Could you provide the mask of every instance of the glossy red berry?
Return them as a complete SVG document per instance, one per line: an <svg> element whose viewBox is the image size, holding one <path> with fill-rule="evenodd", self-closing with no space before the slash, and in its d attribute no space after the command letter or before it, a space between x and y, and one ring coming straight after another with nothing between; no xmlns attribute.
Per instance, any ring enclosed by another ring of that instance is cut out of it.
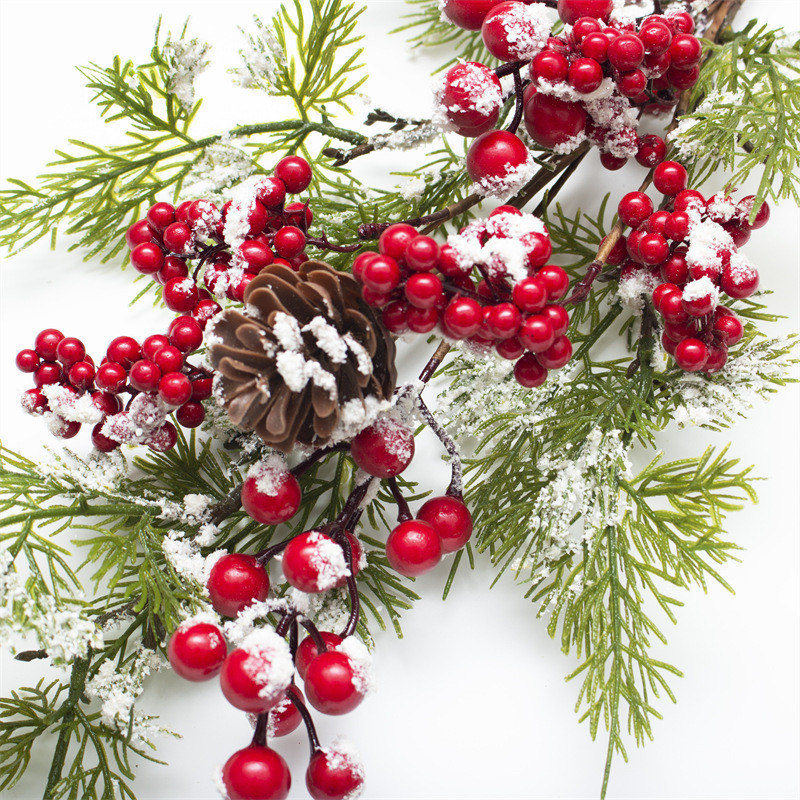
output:
<svg viewBox="0 0 800 800"><path fill-rule="evenodd" d="M569 286L569 277L565 270L558 266L554 265L549 265L539 269L535 276L535 280L543 281L547 289L547 299L549 303L563 298L567 291Z"/></svg>
<svg viewBox="0 0 800 800"><path fill-rule="evenodd" d="M179 626L171 636L167 650L169 661L175 672L184 679L195 682L205 681L218 675L221 670L227 654L227 646L222 632L216 625L206 622L197 622L187 621Z"/></svg>
<svg viewBox="0 0 800 800"><path fill-rule="evenodd" d="M40 388L32 388L23 393L21 400L21 405L24 411L30 414L41 414L49 409L48 402Z"/></svg>
<svg viewBox="0 0 800 800"><path fill-rule="evenodd" d="M360 683L355 666L347 654L334 650L329 650L317 656L308 666L305 676L305 690L310 704L320 712L330 715L341 715L350 712L360 704L365 695L360 689Z"/></svg>
<svg viewBox="0 0 800 800"><path fill-rule="evenodd" d="M15 361L17 368L21 371L27 373L35 372L40 363L40 359L35 350L27 349L22 349L17 355Z"/></svg>
<svg viewBox="0 0 800 800"><path fill-rule="evenodd" d="M257 601L263 601L269 593L270 583L265 569L253 556L241 554L230 554L220 557L210 571L207 586L213 607L221 615L233 618L246 607Z"/></svg>
<svg viewBox="0 0 800 800"><path fill-rule="evenodd" d="M713 326L714 332L721 342L728 347L736 345L742 338L744 330L741 320L735 315L731 313L718 314L714 320Z"/></svg>
<svg viewBox="0 0 800 800"><path fill-rule="evenodd" d="M130 384L134 389L143 392L151 392L157 390L161 377L161 373L157 366L151 362L146 360L141 360L136 362L131 366L129 374Z"/></svg>
<svg viewBox="0 0 800 800"><path fill-rule="evenodd" d="M56 348L56 358L63 366L67 367L84 359L86 352L84 345L80 340L73 337L66 337L60 340Z"/></svg>
<svg viewBox="0 0 800 800"><path fill-rule="evenodd" d="M412 274L408 279L404 289L405 295L409 303L417 308L426 309L436 306L442 295L442 282L435 274L426 272Z"/></svg>
<svg viewBox="0 0 800 800"><path fill-rule="evenodd" d="M526 313L537 313L543 309L548 299L549 291L548 283L542 278L536 277L528 277L516 283L512 291L512 294L514 302L520 310Z"/></svg>
<svg viewBox="0 0 800 800"><path fill-rule="evenodd" d="M674 196L686 189L687 180L688 178L686 169L682 165L675 161L664 161L654 168L653 175L653 183L657 190L663 194L669 196Z"/></svg>
<svg viewBox="0 0 800 800"><path fill-rule="evenodd" d="M199 427L205 419L205 410L202 404L196 401L189 401L181 406L176 412L175 416L177 421L182 427L191 429Z"/></svg>
<svg viewBox="0 0 800 800"><path fill-rule="evenodd" d="M156 273L163 267L164 261L164 256L162 250L158 245L151 243L143 243L136 246L130 253L131 264L139 272L146 275L152 275Z"/></svg>
<svg viewBox="0 0 800 800"><path fill-rule="evenodd" d="M480 304L472 298L466 297L456 297L449 303L444 312L443 320L449 333L455 338L465 339L475 334L478 330L482 321L482 310Z"/></svg>
<svg viewBox="0 0 800 800"><path fill-rule="evenodd" d="M601 32L597 31L593 31L583 36L580 40L580 51L583 56L587 58L592 59L599 64L606 61L609 43L609 39ZM577 25L573 29L573 36L577 39Z"/></svg>
<svg viewBox="0 0 800 800"><path fill-rule="evenodd" d="M758 289L759 283L759 276L757 270L748 265L744 266L735 265L730 263L724 267L721 275L720 284L723 291L732 298L739 299L743 299L749 297Z"/></svg>
<svg viewBox="0 0 800 800"><path fill-rule="evenodd" d="M580 134L586 129L588 118L587 112L580 103L567 101L529 89L526 93L524 111L524 118L526 129L532 138L543 147L549 149L565 144Z"/></svg>
<svg viewBox="0 0 800 800"><path fill-rule="evenodd" d="M318 531L309 531L295 536L284 550L281 564L284 575L289 584L305 593L316 593L329 590L343 584L349 574L349 570L342 547L330 537Z"/></svg>
<svg viewBox="0 0 800 800"><path fill-rule="evenodd" d="M203 335L202 328L192 317L180 316L175 319L171 324L168 331L170 343L179 349L184 354L192 352L202 345Z"/></svg>
<svg viewBox="0 0 800 800"><path fill-rule="evenodd" d="M686 212L691 208L704 210L706 206L706 201L702 194L695 190L683 190L676 195L673 202L673 210L676 212Z"/></svg>
<svg viewBox="0 0 800 800"><path fill-rule="evenodd" d="M410 242L418 236L417 230L411 226L403 223L398 223L391 226L384 231L379 238L379 249L381 254L392 258L399 262L403 262L405 257L405 252Z"/></svg>
<svg viewBox="0 0 800 800"><path fill-rule="evenodd" d="M505 302L506 303L500 303L488 309L488 318L487 320L488 328L493 337L497 339L505 339L514 336L517 332L522 321L522 317L518 308L513 304Z"/></svg>
<svg viewBox="0 0 800 800"><path fill-rule="evenodd" d="M520 385L526 388L535 388L544 384L547 378L548 370L544 367L533 353L525 353L516 363L514 367L514 374L515 378Z"/></svg>
<svg viewBox="0 0 800 800"><path fill-rule="evenodd" d="M671 14L668 21L675 31L688 34L694 33L695 28L695 23L692 15L684 11Z"/></svg>
<svg viewBox="0 0 800 800"><path fill-rule="evenodd" d="M454 552L464 546L470 539L473 529L473 522L472 517L466 505L458 498L447 495L433 498L425 502L417 514L417 518L426 522L432 526L438 535L441 543L441 548L444 553Z"/></svg>
<svg viewBox="0 0 800 800"><path fill-rule="evenodd" d="M486 16L490 9L503 0L445 0L442 6L442 12L452 23L462 28L475 31L480 29Z"/></svg>
<svg viewBox="0 0 800 800"><path fill-rule="evenodd" d="M558 0L557 8L559 16L565 24L572 24L582 17L590 17L607 21L610 14L613 9L613 0Z"/></svg>
<svg viewBox="0 0 800 800"><path fill-rule="evenodd" d="M589 94L597 89L600 85L603 79L603 70L600 64L592 58L581 57L574 60L569 67L568 80L569 84L580 94Z"/></svg>
<svg viewBox="0 0 800 800"><path fill-rule="evenodd" d="M142 345L142 354L158 366L163 374L177 372L182 368L184 360L183 355L180 350L168 343L167 337L161 336L156 337L149 337ZM165 343L152 352L153 348L153 344L152 339L156 339L159 343L163 339Z"/></svg>
<svg viewBox="0 0 800 800"><path fill-rule="evenodd" d="M434 307L426 309L422 309L410 306L407 317L409 330L416 333L427 333L434 329L439 321L439 312L438 308Z"/></svg>
<svg viewBox="0 0 800 800"><path fill-rule="evenodd" d="M192 239L192 232L188 224L184 222L175 222L167 227L163 233L163 242L166 249L170 252L180 255L188 252Z"/></svg>
<svg viewBox="0 0 800 800"><path fill-rule="evenodd" d="M268 730L269 734L275 737L282 737L288 735L298 728L302 721L302 716L293 702L289 699L288 695L284 695L275 706L272 707L268 713ZM292 687L292 693L298 694L302 700L303 695L297 687Z"/></svg>
<svg viewBox="0 0 800 800"><path fill-rule="evenodd" d="M556 370L566 365L572 356L572 344L570 340L566 335L556 337L548 349L543 352L537 354L537 359L543 367L549 370Z"/></svg>
<svg viewBox="0 0 800 800"><path fill-rule="evenodd" d="M102 432L105 424L104 419L93 427L91 434L91 441L96 450L103 453L109 453L120 447L121 443L118 441L109 437Z"/></svg>
<svg viewBox="0 0 800 800"><path fill-rule="evenodd" d="M635 228L641 225L650 217L653 212L653 204L651 199L645 194L639 191L634 191L625 195L620 201L618 207L618 212L620 220L626 225Z"/></svg>
<svg viewBox="0 0 800 800"><path fill-rule="evenodd" d="M417 236L409 242L408 246L405 253L405 260L408 267L413 270L418 271L430 271L436 266L439 258L440 249L435 240L427 236Z"/></svg>
<svg viewBox="0 0 800 800"><path fill-rule="evenodd" d="M127 230L125 236L128 247L132 249L140 244L153 241L154 237L153 230L147 220L139 220L131 225Z"/></svg>
<svg viewBox="0 0 800 800"><path fill-rule="evenodd" d="M669 246L665 238L660 234L648 232L640 238L638 245L638 250L641 261L645 264L653 266L662 264L667 258L669 254Z"/></svg>
<svg viewBox="0 0 800 800"><path fill-rule="evenodd" d="M293 194L297 194L305 190L310 185L313 175L311 166L304 158L297 156L287 156L279 161L274 169L274 174L284 185L288 193Z"/></svg>
<svg viewBox="0 0 800 800"><path fill-rule="evenodd" d="M384 417L360 432L351 442L351 455L358 466L370 474L383 479L396 476L403 472L413 459L415 448L413 433L411 429L390 417Z"/></svg>
<svg viewBox="0 0 800 800"><path fill-rule="evenodd" d="M673 66L666 72L666 78L674 88L681 90L685 90L691 88L698 81L700 70L700 66L696 64L690 67L683 69L679 69Z"/></svg>
<svg viewBox="0 0 800 800"><path fill-rule="evenodd" d="M527 317L520 326L518 338L525 348L534 353L540 353L545 351L553 344L555 337L553 329L548 317L543 314L538 314Z"/></svg>
<svg viewBox="0 0 800 800"><path fill-rule="evenodd" d="M306 243L306 236L299 228L292 226L285 226L276 232L274 238L274 247L276 252L280 257L287 258L291 258L302 252Z"/></svg>
<svg viewBox="0 0 800 800"><path fill-rule="evenodd" d="M755 230L763 227L769 221L770 215L770 205L765 201L763 201L757 212L755 217L752 223L750 223L750 228ZM756 196L750 195L745 197L738 203L738 207L748 219L752 211Z"/></svg>
<svg viewBox="0 0 800 800"><path fill-rule="evenodd" d="M626 157L618 157L609 152L601 152L599 158L601 164L606 170L614 171L618 170L625 166L628 160Z"/></svg>
<svg viewBox="0 0 800 800"><path fill-rule="evenodd" d="M272 467L268 461L251 470L242 486L241 497L243 509L256 521L265 525L276 525L287 521L293 517L299 508L302 497L301 489L298 481L289 470Z"/></svg>
<svg viewBox="0 0 800 800"><path fill-rule="evenodd" d="M678 33L673 38L669 47L669 52L673 66L679 69L685 69L696 65L700 60L702 53L702 48L699 40L690 34Z"/></svg>
<svg viewBox="0 0 800 800"><path fill-rule="evenodd" d="M503 130L494 130L481 135L470 146L466 159L466 165L469 176L473 181L489 190L495 189L505 181L510 173L527 163L530 156L527 148L520 138L514 134Z"/></svg>
<svg viewBox="0 0 800 800"><path fill-rule="evenodd" d="M502 2L492 7L485 17L481 29L481 34L484 44L490 53L502 61L510 62L530 56L530 41L536 34L535 24L527 15L523 4L515 2Z"/></svg>
<svg viewBox="0 0 800 800"><path fill-rule="evenodd" d="M648 52L657 54L665 52L669 47L673 35L667 23L655 20L642 25L638 35Z"/></svg>
<svg viewBox="0 0 800 800"><path fill-rule="evenodd" d="M301 641L297 649L295 657L295 666L300 677L304 679L309 665L319 655L320 651L313 637L309 635ZM335 633L324 631L320 631L320 635L328 650L332 650L342 643L342 638Z"/></svg>
<svg viewBox="0 0 800 800"><path fill-rule="evenodd" d="M280 209L284 204L286 197L286 186L279 178L273 177L266 177L259 185L257 193L257 200L266 208L272 210Z"/></svg>
<svg viewBox="0 0 800 800"><path fill-rule="evenodd" d="M530 67L531 78L535 80L540 78L552 83L559 83L566 80L569 70L569 63L566 57L560 53L548 50L544 50L537 55L532 61Z"/></svg>
<svg viewBox="0 0 800 800"><path fill-rule="evenodd" d="M525 347L517 336L512 337L500 340L495 343L495 349L498 355L503 358L512 361L516 361L525 351ZM491 339L487 342L491 345Z"/></svg>
<svg viewBox="0 0 800 800"><path fill-rule="evenodd" d="M109 392L115 393L119 391L126 385L128 376L126 371L120 364L112 362L106 362L98 367L95 379L96 386L100 389Z"/></svg>
<svg viewBox="0 0 800 800"><path fill-rule="evenodd" d="M306 787L313 800L345 800L359 796L364 782L363 766L359 763L354 761L348 754L326 749L322 749L314 752L310 760L306 773Z"/></svg>
<svg viewBox="0 0 800 800"><path fill-rule="evenodd" d="M651 169L663 161L666 155L667 148L663 138L654 134L643 136L639 141L636 156L637 162L642 165Z"/></svg>
<svg viewBox="0 0 800 800"><path fill-rule="evenodd" d="M34 348L37 354L45 361L54 361L57 357L57 349L58 345L64 337L63 333L55 329L45 329L38 334L35 339Z"/></svg>
<svg viewBox="0 0 800 800"><path fill-rule="evenodd" d="M285 800L291 788L291 776L289 768L284 759L275 751L267 747L252 744L233 754L225 764L222 770L222 781L228 800Z"/></svg>
<svg viewBox="0 0 800 800"><path fill-rule="evenodd" d="M189 378L178 372L174 372L164 375L161 378L158 384L159 395L166 405L177 407L181 406L190 400L192 392L192 387Z"/></svg>
<svg viewBox="0 0 800 800"><path fill-rule="evenodd" d="M389 535L386 544L386 553L390 564L397 572L408 577L417 576L429 571L435 567L441 559L442 553L442 544L434 528L427 522L420 520L407 520L396 526Z"/></svg>
<svg viewBox="0 0 800 800"><path fill-rule="evenodd" d="M568 313L564 307L560 305L548 305L542 310L542 315L546 317L550 323L555 336L560 336L566 333L569 327L570 322L570 318Z"/></svg>
<svg viewBox="0 0 800 800"><path fill-rule="evenodd" d="M254 239L243 242L239 247L239 255L246 265L246 270L253 274L257 274L268 265L274 262L274 255L265 242ZM288 253L296 254L292 248L301 241L298 237L291 233L283 240L278 240L278 235L282 231L277 231L276 236L276 242L281 241ZM301 232L302 244L297 252L301 252L305 243L305 238ZM279 252L280 257L286 257L283 252ZM297 231L297 228L290 228L291 231Z"/></svg>
<svg viewBox="0 0 800 800"><path fill-rule="evenodd" d="M704 369L707 374L714 374L722 370L726 363L728 358L728 354L727 349L724 345L720 346L713 344L708 346L708 357Z"/></svg>
<svg viewBox="0 0 800 800"><path fill-rule="evenodd" d="M409 304L403 300L397 300L390 303L382 309L382 321L384 326L392 333L399 335L405 332L409 328L408 324Z"/></svg>
<svg viewBox="0 0 800 800"><path fill-rule="evenodd" d="M701 341L695 338L683 339L676 347L674 357L679 367L685 371L692 372L702 371L705 366L709 355L707 346Z"/></svg>
<svg viewBox="0 0 800 800"><path fill-rule="evenodd" d="M636 68L643 62L645 55L645 48L640 38L634 34L625 33L613 39L609 44L608 51L608 59L612 66L622 72L627 72Z"/></svg>
<svg viewBox="0 0 800 800"><path fill-rule="evenodd" d="M661 272L663 279L669 283L681 286L689 279L689 269L684 256L674 251L661 266Z"/></svg>
<svg viewBox="0 0 800 800"><path fill-rule="evenodd" d="M485 65L477 62L464 62L455 65L449 69L445 75L441 90L440 107L453 129L462 136L471 137L477 136L493 128L497 122L502 104L502 89L499 79L491 69Z"/></svg>
<svg viewBox="0 0 800 800"><path fill-rule="evenodd" d="M84 390L92 387L95 376L95 368L89 361L79 361L69 367L67 375L70 384L77 389Z"/></svg>

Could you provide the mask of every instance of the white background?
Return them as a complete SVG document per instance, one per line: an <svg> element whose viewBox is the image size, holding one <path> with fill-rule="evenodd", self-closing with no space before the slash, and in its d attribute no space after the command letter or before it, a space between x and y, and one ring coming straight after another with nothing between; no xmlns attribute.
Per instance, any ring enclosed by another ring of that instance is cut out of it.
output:
<svg viewBox="0 0 800 800"><path fill-rule="evenodd" d="M448 602L440 602L444 568L417 584L424 598L405 618L402 642L388 634L378 637L377 666L381 689L352 716L321 721L323 740L343 732L360 747L368 768L367 798L594 798L599 792L605 743L593 743L572 712L577 687L562 680L575 664L548 638L519 589L505 582L488 591L491 572L483 562L473 574L462 573ZM662 441L670 458L696 454L707 443L733 442L733 451L766 478L759 486L761 502L733 516L727 525L731 539L743 546L742 563L725 569L736 595L715 587L688 595L677 626L669 629L668 659L686 671L674 684L679 705L659 704L665 719L654 724L656 740L641 751L632 746L630 763L616 762L610 798L797 798L798 794L798 390L790 387L723 436L697 431L673 432ZM268 18L277 2L13 2L3 0L0 87L3 176L31 177L68 136L113 142L113 132L99 124L74 65L94 60L106 65L114 53L145 60L158 14L174 29L191 13L193 31L215 43L219 61L234 62L238 26L254 11ZM84 339L92 352L100 352L113 334L144 335L163 326L167 315L142 306L130 310L131 272L121 273L115 264L83 263L62 246L54 253L41 246L3 264L0 356L2 433L6 444L31 454L45 436L41 425L22 414L15 400L27 381L12 368L13 353L30 344L37 330L51 325ZM141 765L135 787L141 800L202 800L215 796L209 772L249 738L248 724L225 703L215 685L193 686L163 675L147 689L147 705L184 739L165 739L158 754L171 766ZM369 2L364 26L371 77L368 91L376 102L406 113L425 113L432 57L413 58L398 36L386 36L404 10L401 2ZM770 226L754 236L746 252L761 269L762 285L774 289L771 307L791 319L772 328L777 332L798 327L798 212L789 203L774 210ZM207 100L199 121L201 131L277 117L273 101L230 88L219 66L198 85ZM594 207L597 177L619 197L641 179L637 165L618 173L600 173L594 155L563 199L567 208ZM755 16L797 30L799 21L797 0L748 0L739 20ZM27 777L9 795L18 799L40 796L49 756L41 747ZM293 797L303 797L305 745L300 731L279 745L296 772ZM39 677L38 667L11 662L3 657L2 694ZM447 479L431 450L422 449L413 467L414 475L442 489ZM378 156L367 166L376 174L414 163L412 158ZM406 375L424 354L413 354Z"/></svg>

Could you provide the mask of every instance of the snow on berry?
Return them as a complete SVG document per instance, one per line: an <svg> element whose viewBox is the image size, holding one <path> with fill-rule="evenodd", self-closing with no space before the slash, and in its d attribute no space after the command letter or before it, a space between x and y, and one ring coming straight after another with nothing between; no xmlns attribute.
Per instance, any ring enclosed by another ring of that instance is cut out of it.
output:
<svg viewBox="0 0 800 800"><path fill-rule="evenodd" d="M360 694L364 695L375 688L375 682L372 664L372 657L363 642L355 636L348 636L335 649L348 657L353 668L353 685Z"/></svg>
<svg viewBox="0 0 800 800"><path fill-rule="evenodd" d="M259 685L258 695L262 699L273 702L277 701L292 680L294 668L289 647L285 639L278 635L273 628L266 626L252 631L241 644L240 648L247 656L242 665L243 669L249 677Z"/></svg>

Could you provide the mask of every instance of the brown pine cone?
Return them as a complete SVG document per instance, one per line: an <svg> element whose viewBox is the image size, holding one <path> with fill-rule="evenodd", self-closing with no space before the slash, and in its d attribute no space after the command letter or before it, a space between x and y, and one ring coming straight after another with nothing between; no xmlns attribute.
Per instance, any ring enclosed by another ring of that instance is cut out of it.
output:
<svg viewBox="0 0 800 800"><path fill-rule="evenodd" d="M358 282L348 273L338 272L325 262L309 261L301 266L299 273L280 265L268 266L250 282L244 294L244 310L228 309L220 315L211 334L210 359L221 376L222 399L232 423L242 429L255 432L266 444L286 453L297 443L316 448L326 445L350 421L364 416L372 405L391 397L396 385L395 345L373 308L364 303Z"/></svg>

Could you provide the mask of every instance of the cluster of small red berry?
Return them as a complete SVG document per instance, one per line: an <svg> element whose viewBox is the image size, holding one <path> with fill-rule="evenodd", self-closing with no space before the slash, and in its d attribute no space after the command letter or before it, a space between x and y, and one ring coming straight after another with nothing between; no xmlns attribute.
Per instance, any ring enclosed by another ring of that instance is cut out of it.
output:
<svg viewBox="0 0 800 800"><path fill-rule="evenodd" d="M77 435L83 424L92 424L92 443L100 452L111 452L124 443L142 443L159 452L171 449L177 441L177 429L166 417L173 412L175 420L184 428L198 427L206 417L202 402L212 394L212 375L208 370L189 364L185 358L201 346L203 335L199 323L190 316L179 316L171 324L167 335L150 335L140 344L130 336L119 336L109 344L105 356L97 367L80 339L65 336L57 329L47 329L37 334L33 349L24 349L16 355L16 364L21 371L32 374L35 386L23 394L22 405L29 413L47 415L50 432L66 440ZM124 393L130 396L125 405L120 398Z"/></svg>
<svg viewBox="0 0 800 800"><path fill-rule="evenodd" d="M715 373L722 369L728 358L728 348L738 343L743 336L743 324L734 312L718 303L721 291L735 300L749 297L759 286L758 270L737 250L750 238L750 231L766 224L770 212L767 202L761 206L752 224L748 221L753 208L753 196L744 197L737 205L727 195L719 194L706 199L699 192L686 188L686 171L677 162L663 162L654 170L654 185L670 200L667 207L655 210L651 199L642 192L630 192L620 202L617 210L622 223L635 229L622 241L629 260L622 265L622 278L630 268L649 268L657 285L652 294L653 305L664 321L662 344L681 369L691 372ZM623 256L619 250L611 259L621 263Z"/></svg>
<svg viewBox="0 0 800 800"><path fill-rule="evenodd" d="M393 333L428 333L438 326L439 333L452 340L468 340L481 349L493 347L500 356L516 362L514 371L517 381L528 389L544 384L549 370L562 368L572 355L572 346L567 334L570 318L565 308L557 303L568 292L568 274L560 267L546 263L553 249L545 227L536 218L510 206L499 206L487 219L475 220L441 246L408 224L395 224L381 233L378 252L364 252L354 260L353 273L362 282L365 301L382 309L383 324Z"/></svg>
<svg viewBox="0 0 800 800"><path fill-rule="evenodd" d="M607 23L613 9L612 0L560 0L557 11L568 26L562 36L551 36L546 6L519 1L467 3L462 0L448 0L443 11L455 24L471 29L480 28L487 50L509 65L496 71L479 62L462 62L450 68L437 93L439 112L446 126L467 137L477 137L469 149L467 169L477 187L486 193L503 194L514 190L526 176L531 157L513 125L507 130L495 130L504 99L499 74L517 72L515 90L522 105L525 126L532 139L542 146L565 154L587 140L601 149L601 161L608 169L619 169L633 156L643 165L651 168L665 158L666 146L659 136L637 136L640 112L657 114L675 107L680 92L693 86L698 77L702 47L694 35L694 22L690 14L651 15L636 23ZM530 82L525 85L518 71L528 63Z"/></svg>
<svg viewBox="0 0 800 800"><path fill-rule="evenodd" d="M308 258L305 252L308 228L313 218L308 205L300 202L286 204L287 195L303 192L312 181L312 168L306 160L298 156L287 156L278 162L271 176L259 178L242 186L240 193L219 208L211 201L202 199L182 202L177 208L166 202L158 202L150 208L145 218L133 224L126 233L132 265L140 272L153 277L163 288L164 303L173 311L191 315L203 324L220 310L214 296L241 302L247 284L267 265L278 262L297 270ZM198 286L197 280L203 267L203 286Z"/></svg>
<svg viewBox="0 0 800 800"><path fill-rule="evenodd" d="M344 748L321 748L307 703L325 715L344 715L359 706L369 688L369 660L363 645L354 637L360 609L355 579L366 563L361 542L352 534L373 479L393 480L406 469L414 455L413 431L393 417L383 417L354 437L349 447L354 463L372 477L354 489L337 519L320 529L301 533L257 555L226 554L217 559L208 573L207 590L213 609L221 616L243 624L248 631L230 652L224 631L213 621L195 618L180 625L169 640L168 655L175 672L190 681L203 681L219 676L223 696L236 708L256 716L256 732L250 745L234 754L223 767L219 781L226 797L248 800L280 800L287 796L292 780L287 763L268 744L268 736L282 737L306 723L312 755L306 774L306 785L314 800L344 800L358 795L365 777L360 761ZM398 524L387 538L386 553L391 566L406 576L418 576L435 567L444 554L463 548L472 534L472 517L457 491L427 501L413 519L396 483L392 485L398 505ZM275 456L253 466L241 487L241 506L259 524L276 525L289 521L299 510L303 494L297 476L303 473L308 461L289 471L280 457ZM351 613L342 634L318 630L290 600L270 598L269 561L280 554L283 577L298 593L315 594L347 586ZM269 612L281 617L276 627L249 628ZM295 671L304 682L304 693L295 684ZM299 641L299 626L304 626L310 635Z"/></svg>

